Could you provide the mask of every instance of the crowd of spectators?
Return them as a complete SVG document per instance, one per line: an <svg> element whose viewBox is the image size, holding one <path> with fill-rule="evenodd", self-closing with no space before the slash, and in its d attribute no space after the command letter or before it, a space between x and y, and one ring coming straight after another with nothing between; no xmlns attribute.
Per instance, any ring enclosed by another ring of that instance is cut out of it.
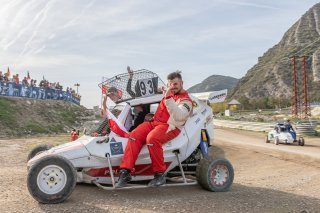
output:
<svg viewBox="0 0 320 213"><path fill-rule="evenodd" d="M10 78L11 73L10 72L8 68L8 71L5 73L4 74L1 70L0 73L0 82L3 83L10 83L21 84L22 86L29 87L37 87L37 86L41 88L57 90L63 90L63 86L58 82L50 82L43 77L43 80L40 81L38 85L37 84L37 80L33 79L30 78L30 75L28 71L27 75L21 81L19 75L19 74L12 75L12 78ZM72 94L72 96L76 97L80 99L81 99L81 97L75 90L70 87L67 87L66 92Z"/></svg>

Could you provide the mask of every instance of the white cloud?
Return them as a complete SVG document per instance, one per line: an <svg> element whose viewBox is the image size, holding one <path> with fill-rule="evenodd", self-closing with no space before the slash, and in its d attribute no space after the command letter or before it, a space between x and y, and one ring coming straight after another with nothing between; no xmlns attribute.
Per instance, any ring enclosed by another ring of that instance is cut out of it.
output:
<svg viewBox="0 0 320 213"><path fill-rule="evenodd" d="M251 7L256 8L267 9L278 10L281 9L273 6L262 4L253 3L249 2L231 1L227 0L223 0L223 2L230 4L241 6Z"/></svg>
<svg viewBox="0 0 320 213"><path fill-rule="evenodd" d="M285 32L316 0L301 1L297 0L286 0L277 2L270 0L262 1L244 0L240 1L230 0L173 1L167 0L158 1L136 0L119 1L113 0L106 1L82 0L59 1L35 0L26 1L20 0L0 0L2 6L0 10L0 71L9 66L14 71L24 76L25 70L30 70L31 75L40 80L44 74L49 80L58 81L64 85L72 85L78 81L81 85L80 90L83 95L83 103L87 106L97 105L100 93L97 86L102 76L110 77L116 74L124 72L127 65L131 65L135 69L146 68L156 72L164 79L169 72L182 68L185 77L185 85L188 87L200 82L211 74L225 74L236 77L241 77L257 60L268 48L277 43Z"/></svg>

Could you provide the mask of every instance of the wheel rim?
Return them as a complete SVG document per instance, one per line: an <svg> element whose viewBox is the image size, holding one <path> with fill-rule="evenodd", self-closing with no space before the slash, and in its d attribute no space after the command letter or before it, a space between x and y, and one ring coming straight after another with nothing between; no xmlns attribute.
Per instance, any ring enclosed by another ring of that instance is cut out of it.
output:
<svg viewBox="0 0 320 213"><path fill-rule="evenodd" d="M223 186L227 182L229 175L229 171L226 165L222 164L219 164L215 166L214 167L212 170L210 179L213 185L216 186Z"/></svg>
<svg viewBox="0 0 320 213"><path fill-rule="evenodd" d="M60 167L56 165L49 165L45 167L39 172L39 173L37 177L37 184L40 190L45 193L48 194L55 194L61 191L65 186L67 181L67 177L65 171Z"/></svg>

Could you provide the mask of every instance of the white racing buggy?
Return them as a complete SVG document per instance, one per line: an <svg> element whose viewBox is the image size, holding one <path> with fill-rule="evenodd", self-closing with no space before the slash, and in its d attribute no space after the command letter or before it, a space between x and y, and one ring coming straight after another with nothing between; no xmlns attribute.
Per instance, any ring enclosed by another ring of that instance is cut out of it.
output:
<svg viewBox="0 0 320 213"><path fill-rule="evenodd" d="M303 137L301 136L299 136L298 140L295 140L293 136L294 132L288 128L285 124L279 123L274 126L273 125L273 130L270 131L266 136L265 141L266 143L270 143L272 140L276 146L277 145L280 143L287 144L293 144L297 142L298 142L298 145L303 146L304 146L305 142Z"/></svg>
<svg viewBox="0 0 320 213"><path fill-rule="evenodd" d="M136 162L134 170L131 172L132 180L128 186L123 188L116 188L116 184L119 174L119 168L128 139L117 135L111 131L108 135L95 137L85 135L75 141L51 148L44 145L35 148L29 153L27 186L30 193L38 202L51 204L65 201L73 191L77 183L85 183L94 184L105 190L122 190L148 187L146 182L154 178L151 166L151 161L147 147L143 147ZM207 151L213 140L213 133L212 110L205 102L201 101L190 95L193 101L193 113L187 121L180 134L174 139L163 145L164 159L167 168L165 172L167 182L164 186L183 186L199 184L206 190L219 192L228 191L233 182L234 176L234 169L228 160L212 158ZM106 85L116 87L121 91L121 99L117 104L122 106L122 110L117 119L120 124L128 128L132 123L132 107L142 104L149 104L153 110L162 99L163 94L156 94L153 88L164 84L155 73L146 70L134 71L134 77L132 81L136 93L139 97L132 98L125 90L129 74L118 75L104 82L101 86Z"/></svg>

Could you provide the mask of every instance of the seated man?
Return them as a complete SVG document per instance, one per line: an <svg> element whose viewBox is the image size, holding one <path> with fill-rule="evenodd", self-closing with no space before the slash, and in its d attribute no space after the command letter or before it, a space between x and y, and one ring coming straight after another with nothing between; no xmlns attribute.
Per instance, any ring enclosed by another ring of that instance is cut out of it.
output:
<svg viewBox="0 0 320 213"><path fill-rule="evenodd" d="M285 118L284 121L285 119L285 123L284 123L286 130L290 132L295 142L296 140L297 142L296 138L296 133L290 122L290 119Z"/></svg>
<svg viewBox="0 0 320 213"><path fill-rule="evenodd" d="M140 105L134 106L133 110L134 114L134 121L133 125L129 130L129 132L133 131L133 130L145 121L145 117L150 111L150 106L149 104L143 105L142 104Z"/></svg>
<svg viewBox="0 0 320 213"><path fill-rule="evenodd" d="M149 113L145 116L144 121L152 121L152 120L154 116L154 114L150 113Z"/></svg>
<svg viewBox="0 0 320 213"><path fill-rule="evenodd" d="M118 90L114 87L111 87L106 90L108 91L103 92L102 104L100 112L100 116L104 119L102 123L101 123L96 131L92 133L92 136L96 137L100 135L104 136L105 135L110 133L110 129L107 116L107 97L108 97L114 102L120 101L121 97ZM110 112L113 114L117 117L122 112L116 109L115 109Z"/></svg>
<svg viewBox="0 0 320 213"><path fill-rule="evenodd" d="M159 186L165 184L166 182L164 174L166 167L164 160L162 145L178 136L181 130L189 117L192 113L192 101L189 96L187 91L183 89L183 81L180 72L174 72L168 75L168 88L163 91L164 96L156 111L152 121L142 123L130 133L128 141L120 167L120 172L117 187L123 187L132 179L130 173L133 170L140 151L145 143L147 145L152 163L152 167L154 174L154 179L147 185L152 186Z"/></svg>

